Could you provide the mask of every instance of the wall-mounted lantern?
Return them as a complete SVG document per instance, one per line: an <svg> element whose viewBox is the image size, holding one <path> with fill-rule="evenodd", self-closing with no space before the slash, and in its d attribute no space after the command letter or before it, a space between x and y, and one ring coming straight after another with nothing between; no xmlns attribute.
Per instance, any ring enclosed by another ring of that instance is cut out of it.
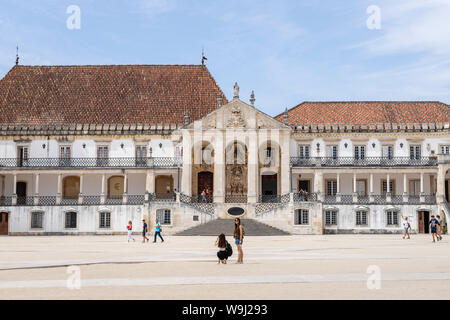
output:
<svg viewBox="0 0 450 320"><path fill-rule="evenodd" d="M372 143L372 147L375 148L376 144L374 143Z"/></svg>
<svg viewBox="0 0 450 320"><path fill-rule="evenodd" d="M46 148L46 144L42 144L42 148L45 149Z"/></svg>
<svg viewBox="0 0 450 320"><path fill-rule="evenodd" d="M348 147L348 143L344 143L344 147L347 148Z"/></svg>
<svg viewBox="0 0 450 320"><path fill-rule="evenodd" d="M159 143L159 147L162 148L162 143Z"/></svg>
<svg viewBox="0 0 450 320"><path fill-rule="evenodd" d="M86 144L84 142L82 145L83 149L87 148L86 147Z"/></svg>
<svg viewBox="0 0 450 320"><path fill-rule="evenodd" d="M400 144L400 148L403 148L403 145L405 144L401 143Z"/></svg>
<svg viewBox="0 0 450 320"><path fill-rule="evenodd" d="M123 150L124 147L124 144L122 142L120 146Z"/></svg>

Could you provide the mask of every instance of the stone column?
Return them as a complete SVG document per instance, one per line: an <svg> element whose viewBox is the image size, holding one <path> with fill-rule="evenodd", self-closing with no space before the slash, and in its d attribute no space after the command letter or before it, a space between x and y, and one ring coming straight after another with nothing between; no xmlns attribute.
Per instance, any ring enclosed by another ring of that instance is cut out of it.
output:
<svg viewBox="0 0 450 320"><path fill-rule="evenodd" d="M79 192L78 203L81 204L83 203L83 185L84 175L82 174L80 174L80 188Z"/></svg>
<svg viewBox="0 0 450 320"><path fill-rule="evenodd" d="M62 191L62 175L60 174L58 174L57 184L57 188L56 203L57 205L61 203Z"/></svg>
<svg viewBox="0 0 450 320"><path fill-rule="evenodd" d="M290 173L290 137L288 132L280 132L280 136L281 160L281 171L280 169L281 175L281 194L283 195L291 192L290 187L290 178L291 180Z"/></svg>
<svg viewBox="0 0 450 320"><path fill-rule="evenodd" d="M420 174L420 202L423 203L425 202L424 185L424 174L422 171Z"/></svg>
<svg viewBox="0 0 450 320"><path fill-rule="evenodd" d="M358 202L357 185L356 173L353 173L353 202L356 203Z"/></svg>
<svg viewBox="0 0 450 320"><path fill-rule="evenodd" d="M126 173L124 175L124 185L123 200L122 198L123 204L125 204L127 203L127 191L128 177Z"/></svg>
<svg viewBox="0 0 450 320"><path fill-rule="evenodd" d="M317 193L318 201L323 201L323 172L319 171L316 171L314 177L314 192Z"/></svg>
<svg viewBox="0 0 450 320"><path fill-rule="evenodd" d="M403 175L403 202L407 203L409 199L408 195L407 186L407 177L405 172Z"/></svg>
<svg viewBox="0 0 450 320"><path fill-rule="evenodd" d="M388 172L386 182L387 182L386 195L386 200L387 202L391 202L391 198L390 181L390 176Z"/></svg>
<svg viewBox="0 0 450 320"><path fill-rule="evenodd" d="M340 185L340 173L337 173L336 176L336 188L337 186L336 190L337 192L336 195L336 202L341 202Z"/></svg>
<svg viewBox="0 0 450 320"><path fill-rule="evenodd" d="M193 195L192 194L192 161L192 138L188 130L183 131L183 162L181 192L189 196Z"/></svg>
<svg viewBox="0 0 450 320"><path fill-rule="evenodd" d="M12 204L15 205L17 204L17 175L18 174L14 173L13 178L13 189Z"/></svg>
<svg viewBox="0 0 450 320"><path fill-rule="evenodd" d="M39 204L39 174L36 174L34 175L35 179L35 192L34 197L33 201L34 199L34 204L37 205Z"/></svg>
<svg viewBox="0 0 450 320"><path fill-rule="evenodd" d="M219 203L225 203L225 189L226 187L225 182L226 178L225 171L226 166L225 165L225 150L223 132L218 130L215 138L214 151L214 168L213 185L214 183L213 190L213 201Z"/></svg>
<svg viewBox="0 0 450 320"><path fill-rule="evenodd" d="M101 194L100 203L103 204L105 203L106 197L106 192L105 194L106 186L106 174L102 174L102 183Z"/></svg>
<svg viewBox="0 0 450 320"><path fill-rule="evenodd" d="M146 186L145 195L146 199L144 200L149 201L150 199L149 194L153 194L155 190L154 177L154 171L152 170L148 171L147 170L146 181Z"/></svg>
<svg viewBox="0 0 450 320"><path fill-rule="evenodd" d="M445 197L445 180L446 168L441 164L438 165L437 184L436 197L437 203L441 203L444 201Z"/></svg>
<svg viewBox="0 0 450 320"><path fill-rule="evenodd" d="M370 173L370 183L369 198L369 202L374 202L374 198L373 183L373 173Z"/></svg>
<svg viewBox="0 0 450 320"><path fill-rule="evenodd" d="M258 146L258 141L256 131L252 130L249 134L248 139L249 137L248 154L248 175L247 179L248 193L248 203L256 203L258 200L258 185L259 177Z"/></svg>

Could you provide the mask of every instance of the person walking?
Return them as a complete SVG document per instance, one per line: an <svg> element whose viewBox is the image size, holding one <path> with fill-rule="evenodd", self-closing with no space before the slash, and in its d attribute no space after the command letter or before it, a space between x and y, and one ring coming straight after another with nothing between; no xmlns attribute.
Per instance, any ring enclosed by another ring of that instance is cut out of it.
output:
<svg viewBox="0 0 450 320"><path fill-rule="evenodd" d="M244 230L242 225L241 224L240 218L236 218L235 220L234 233L235 244L236 244L238 251L238 258L236 263L241 264L243 263L243 252L242 247L244 235Z"/></svg>
<svg viewBox="0 0 450 320"><path fill-rule="evenodd" d="M433 214L431 217L431 220L429 222L430 227L430 231L432 235L433 242L435 242L435 236L436 236L439 242L439 238L437 236L437 227L440 223L435 217Z"/></svg>
<svg viewBox="0 0 450 320"><path fill-rule="evenodd" d="M410 224L408 220L408 217L405 216L403 219L402 224L404 231L403 238L404 240L407 235L409 240L410 238L409 229L411 228Z"/></svg>
<svg viewBox="0 0 450 320"><path fill-rule="evenodd" d="M162 242L164 242L164 240L162 236L161 235L162 230L161 225L158 219L156 219L155 232L154 236L154 240L153 243L154 243L158 242L155 240L157 240L157 236L159 236Z"/></svg>
<svg viewBox="0 0 450 320"><path fill-rule="evenodd" d="M135 239L132 236L132 221L129 221L127 227L127 231L128 235L127 242L130 242L130 240L133 240L134 243Z"/></svg>
<svg viewBox="0 0 450 320"><path fill-rule="evenodd" d="M218 236L218 237L215 244L219 249L217 253L218 260L218 264L222 263L226 265L228 257L232 255L232 250L231 246L226 239L225 235L223 233Z"/></svg>
<svg viewBox="0 0 450 320"><path fill-rule="evenodd" d="M442 240L442 235L441 235L443 231L444 226L443 225L442 220L439 214L438 216L437 214L436 219L438 222L437 232L437 236L438 240Z"/></svg>
<svg viewBox="0 0 450 320"><path fill-rule="evenodd" d="M146 239L148 243L149 240L146 235L148 231L148 227L146 222L145 219L141 221L143 221L143 232L142 230L143 241L142 241L144 244Z"/></svg>

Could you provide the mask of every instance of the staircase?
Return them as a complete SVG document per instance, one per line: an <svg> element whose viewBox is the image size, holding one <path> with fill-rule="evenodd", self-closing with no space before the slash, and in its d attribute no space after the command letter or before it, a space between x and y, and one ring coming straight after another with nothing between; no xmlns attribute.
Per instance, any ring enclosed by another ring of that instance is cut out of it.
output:
<svg viewBox="0 0 450 320"><path fill-rule="evenodd" d="M180 232L174 235L181 236L217 236L223 232L226 236L233 236L234 226L234 219L215 219L205 224L199 225L186 230ZM272 227L252 219L241 219L241 223L244 229L245 236L275 236L288 235L288 233L279 229Z"/></svg>

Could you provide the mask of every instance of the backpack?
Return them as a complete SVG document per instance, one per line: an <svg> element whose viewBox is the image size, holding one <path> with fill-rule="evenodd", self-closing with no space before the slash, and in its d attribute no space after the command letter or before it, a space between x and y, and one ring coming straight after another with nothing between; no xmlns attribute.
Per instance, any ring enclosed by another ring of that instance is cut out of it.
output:
<svg viewBox="0 0 450 320"><path fill-rule="evenodd" d="M226 252L228 256L228 257L232 256L233 252L233 250L229 242L227 242L226 248Z"/></svg>

